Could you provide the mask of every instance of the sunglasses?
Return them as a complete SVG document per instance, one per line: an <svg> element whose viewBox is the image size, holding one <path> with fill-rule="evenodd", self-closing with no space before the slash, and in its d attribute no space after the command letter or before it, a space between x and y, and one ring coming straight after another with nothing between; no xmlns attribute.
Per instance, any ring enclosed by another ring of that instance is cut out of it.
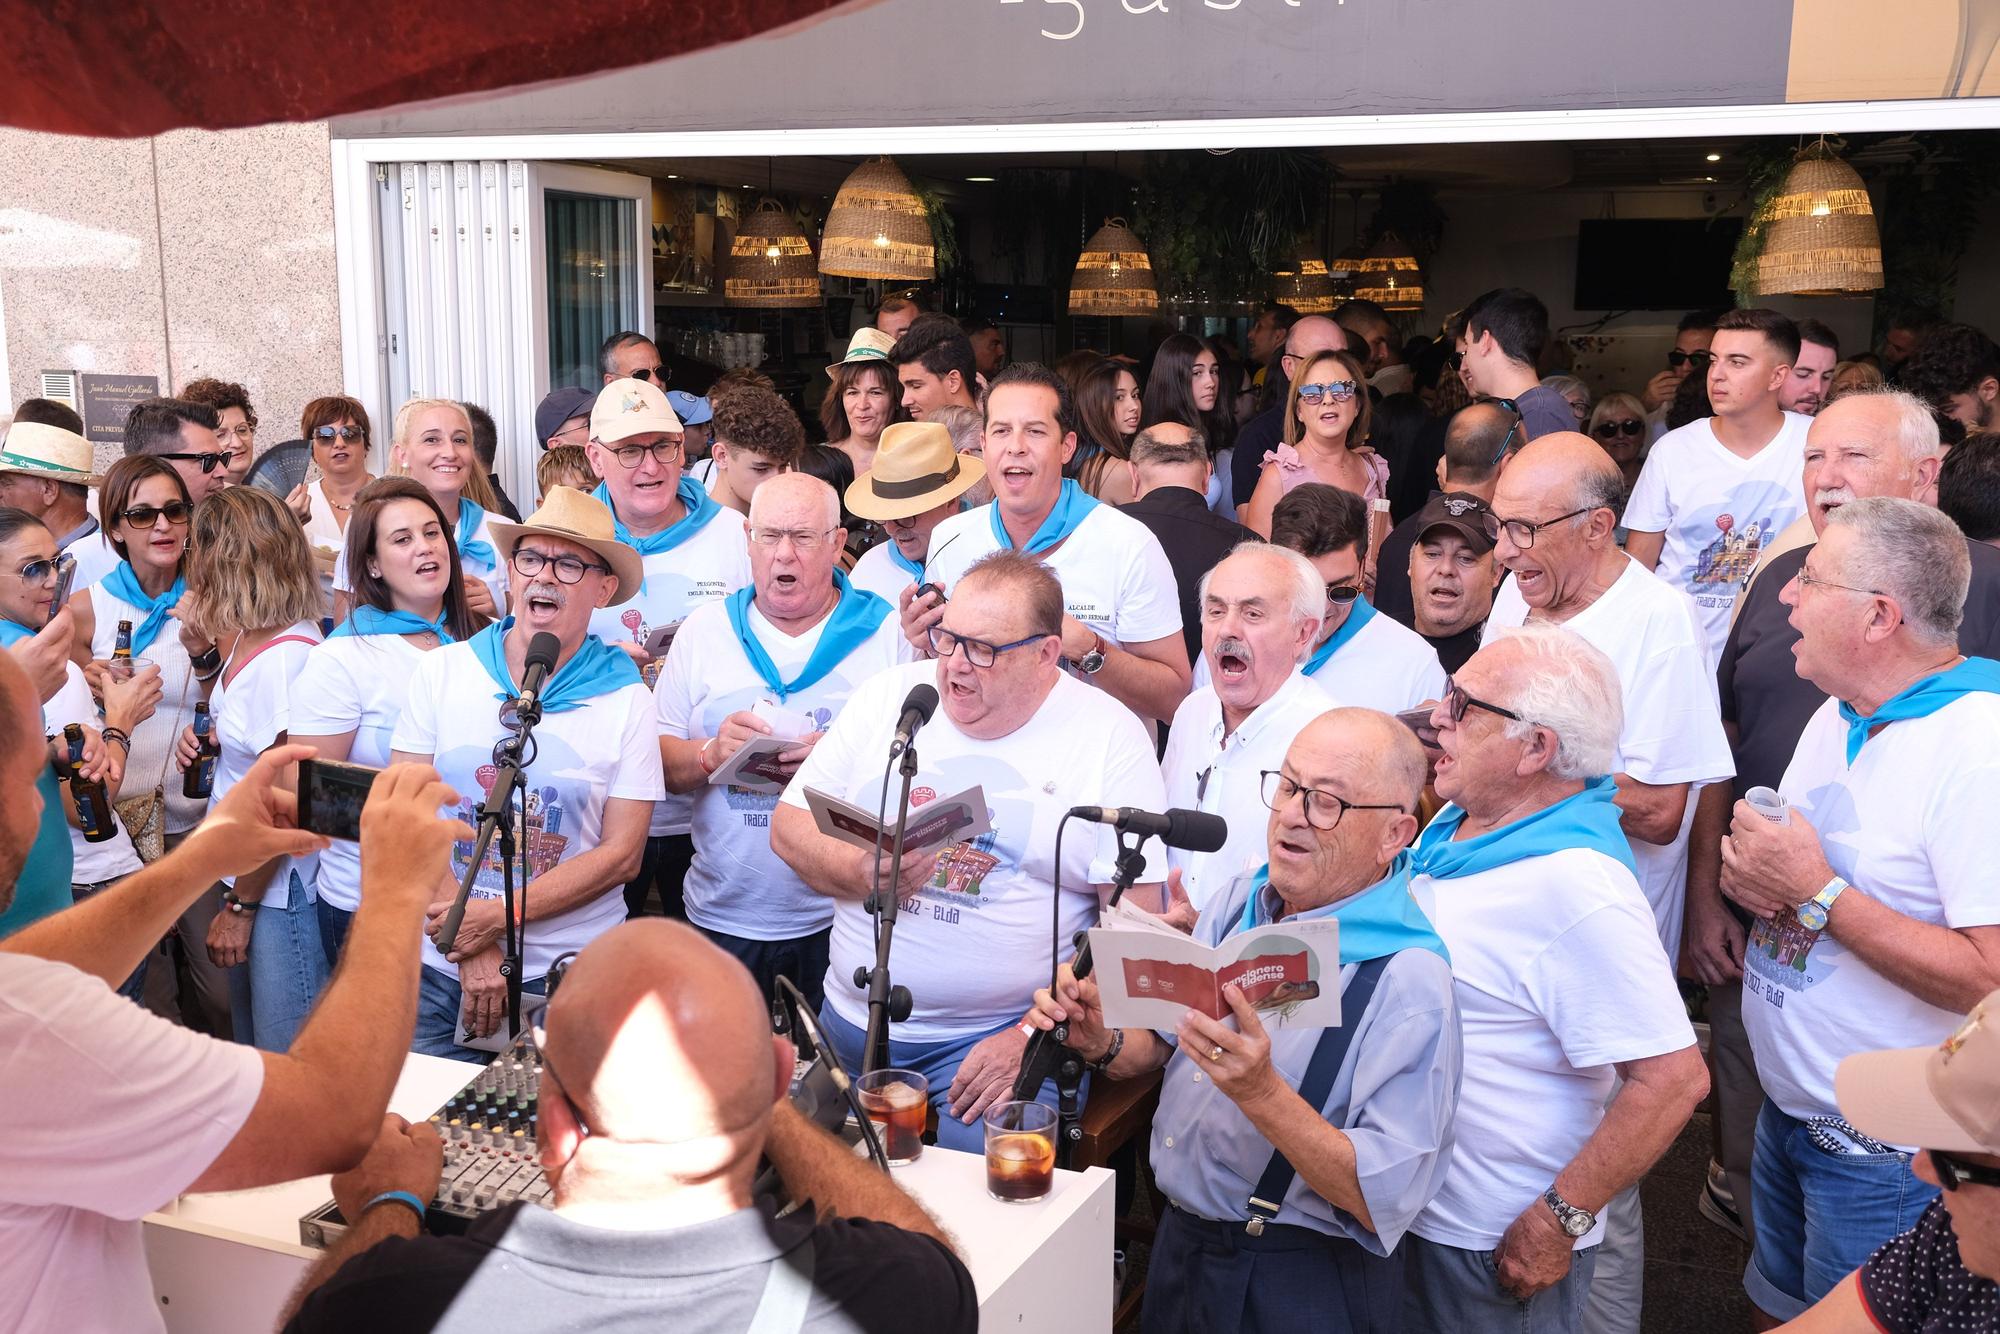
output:
<svg viewBox="0 0 2000 1334"><path fill-rule="evenodd" d="M1704 369L1713 359L1713 354L1705 349L1688 352L1675 349L1667 354L1668 365L1673 369L1678 370L1684 365L1691 365L1693 369Z"/></svg>
<svg viewBox="0 0 2000 1334"><path fill-rule="evenodd" d="M60 555L54 558L33 561L20 566L17 572L20 579L27 584L37 584L55 577L64 560Z"/></svg>
<svg viewBox="0 0 2000 1334"><path fill-rule="evenodd" d="M189 452L165 453L155 456L165 460L194 462L198 464L200 472L205 475L210 474L227 462L228 454L223 451L197 453Z"/></svg>
<svg viewBox="0 0 2000 1334"><path fill-rule="evenodd" d="M1325 586L1326 597L1330 605L1345 606L1354 602L1360 595L1361 590L1358 585L1350 583L1330 583Z"/></svg>
<svg viewBox="0 0 2000 1334"><path fill-rule="evenodd" d="M1495 468L1505 459L1515 435L1520 431L1524 423L1520 408L1513 398L1495 398L1490 401L1513 415L1514 421L1500 443L1490 465Z"/></svg>
<svg viewBox="0 0 2000 1334"><path fill-rule="evenodd" d="M649 368L637 368L631 372L631 378L643 381L649 381L664 390L671 377L671 372L665 365Z"/></svg>
<svg viewBox="0 0 2000 1334"><path fill-rule="evenodd" d="M185 502L176 500L163 506L139 505L122 510L120 516L125 522L137 528L146 529L152 528L162 516L171 525L178 526L187 524L191 520L192 506Z"/></svg>
<svg viewBox="0 0 2000 1334"><path fill-rule="evenodd" d="M1605 420L1593 428L1593 433L1598 439L1607 441L1620 436L1639 438L1645 429L1645 423L1636 419L1624 419L1616 421Z"/></svg>
<svg viewBox="0 0 2000 1334"><path fill-rule="evenodd" d="M1933 1149L1927 1151L1943 1191L1956 1191L1963 1183L2000 1188L2000 1169L1977 1165Z"/></svg>
<svg viewBox="0 0 2000 1334"><path fill-rule="evenodd" d="M352 425L322 425L314 429L313 435L320 440L331 440L337 437L350 442L365 438L366 433L360 428Z"/></svg>
<svg viewBox="0 0 2000 1334"><path fill-rule="evenodd" d="M1448 716L1454 724L1461 723L1469 710L1476 708L1513 721L1524 721L1519 713L1477 698L1470 695L1452 679L1448 677L1444 700Z"/></svg>
<svg viewBox="0 0 2000 1334"><path fill-rule="evenodd" d="M1300 385L1298 391L1298 399L1302 404L1317 405L1324 399L1338 404L1351 401L1356 395L1357 387L1351 379L1329 383Z"/></svg>

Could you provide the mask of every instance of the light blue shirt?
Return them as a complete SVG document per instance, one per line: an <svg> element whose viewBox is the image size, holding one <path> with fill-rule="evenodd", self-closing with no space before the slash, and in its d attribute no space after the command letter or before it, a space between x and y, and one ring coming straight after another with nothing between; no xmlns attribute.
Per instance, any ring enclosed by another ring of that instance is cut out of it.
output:
<svg viewBox="0 0 2000 1334"><path fill-rule="evenodd" d="M1348 1135L1354 1146L1359 1186L1377 1231L1371 1233L1296 1176L1274 1221L1349 1239L1376 1255L1387 1255L1443 1183L1450 1156L1463 1053L1450 965L1429 950L1407 949L1391 958L1359 1023L1321 1114ZM1171 1201L1190 1213L1216 1222L1246 1219L1248 1200L1271 1158L1272 1146L1190 1058L1176 1052L1166 1068L1151 1141L1151 1161L1158 1184ZM1323 1029L1276 1029L1270 1031L1274 1066L1294 1089L1304 1077ZM1202 914L1196 936L1212 946L1241 928L1251 879L1242 876ZM1333 916L1336 904L1299 914L1298 921ZM1266 901L1255 916L1268 922L1276 903ZM1342 992L1354 975L1355 964L1341 968Z"/></svg>

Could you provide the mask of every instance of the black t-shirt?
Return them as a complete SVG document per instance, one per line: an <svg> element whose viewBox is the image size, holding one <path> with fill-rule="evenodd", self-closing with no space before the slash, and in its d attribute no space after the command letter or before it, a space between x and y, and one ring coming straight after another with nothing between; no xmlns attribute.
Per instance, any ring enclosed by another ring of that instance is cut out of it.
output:
<svg viewBox="0 0 2000 1334"><path fill-rule="evenodd" d="M1255 416L1245 422L1234 443L1231 464L1233 503L1239 507L1248 504L1257 484L1266 453L1275 450L1282 441L1284 410L1282 404Z"/></svg>
<svg viewBox="0 0 2000 1334"><path fill-rule="evenodd" d="M1913 1228L1884 1244L1858 1270L1858 1284L1863 1303L1876 1325L1889 1334L1945 1334L1949 1331L2000 1331L2000 1283L1972 1274L1964 1265L1943 1198L1932 1200Z"/></svg>
<svg viewBox="0 0 2000 1334"><path fill-rule="evenodd" d="M1378 554L1376 573L1376 585L1370 600L1377 611L1410 628L1415 629L1413 597L1409 574L1409 556L1418 536L1418 515L1412 515L1395 526L1385 538Z"/></svg>
<svg viewBox="0 0 2000 1334"><path fill-rule="evenodd" d="M808 1334L976 1331L978 1301L969 1272L949 1250L931 1238L878 1222L837 1218L815 1226L809 1206L781 1219L766 1202L718 1220L662 1232L622 1232L576 1224L540 1206L517 1204L484 1216L463 1236L388 1240L352 1258L307 1299L286 1334L429 1331L451 1334L585 1330L593 1334L650 1334L668 1328L679 1334L742 1334L752 1322L774 1263L810 1238L813 1244L812 1300L802 1329Z"/></svg>
<svg viewBox="0 0 2000 1334"><path fill-rule="evenodd" d="M1422 636L1438 654L1440 664L1447 675L1455 674L1480 647L1485 622L1478 622L1466 629L1449 636Z"/></svg>

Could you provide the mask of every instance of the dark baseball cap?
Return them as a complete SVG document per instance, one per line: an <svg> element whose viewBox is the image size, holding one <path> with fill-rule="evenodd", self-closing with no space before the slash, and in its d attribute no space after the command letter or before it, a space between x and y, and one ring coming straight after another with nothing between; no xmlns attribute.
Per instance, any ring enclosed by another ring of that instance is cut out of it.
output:
<svg viewBox="0 0 2000 1334"><path fill-rule="evenodd" d="M1484 499L1469 493L1444 492L1434 495L1418 515L1417 538L1419 542L1434 528L1444 527L1460 533L1476 553L1484 554L1496 545L1485 526L1492 512Z"/></svg>
<svg viewBox="0 0 2000 1334"><path fill-rule="evenodd" d="M562 387L553 390L540 402L535 413L535 426L538 445L547 450L550 437L562 429L565 422L578 417L588 418L598 394L597 388Z"/></svg>

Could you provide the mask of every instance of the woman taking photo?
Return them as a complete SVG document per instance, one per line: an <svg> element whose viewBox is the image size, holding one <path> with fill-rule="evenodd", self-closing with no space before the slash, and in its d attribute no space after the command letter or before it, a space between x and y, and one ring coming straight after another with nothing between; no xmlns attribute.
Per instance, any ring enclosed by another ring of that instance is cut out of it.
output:
<svg viewBox="0 0 2000 1334"><path fill-rule="evenodd" d="M857 476L871 469L881 431L897 419L900 393L895 367L887 359L886 335L869 327L856 333L845 358L827 368L833 382L821 401L821 421L828 443L849 455Z"/></svg>
<svg viewBox="0 0 2000 1334"><path fill-rule="evenodd" d="M316 551L337 554L344 544L344 535L359 491L374 478L367 468L372 431L366 409L355 399L343 396L326 396L308 402L301 417L301 436L307 441L320 478L303 484L289 501L296 512L303 508L306 537Z"/></svg>
<svg viewBox="0 0 2000 1334"><path fill-rule="evenodd" d="M473 450L471 421L460 402L442 399L412 399L397 412L392 437L390 474L417 480L452 520L459 561L464 574L468 602L475 615L496 620L505 604L506 571L498 561L492 544L487 511L473 497L485 484L484 473ZM336 619L344 619L352 601L351 574L346 568L344 555L335 567L334 588L341 596L336 605Z"/></svg>
<svg viewBox="0 0 2000 1334"><path fill-rule="evenodd" d="M375 480L359 493L347 529L347 560L354 582L352 612L323 644L311 650L293 692L290 740L313 747L321 759L382 767L389 763L390 743L410 682L424 654L447 644L464 641L486 623L470 612L449 518L433 496L411 478ZM334 968L360 895L359 844L337 838L319 855L316 916L326 967Z"/></svg>
<svg viewBox="0 0 2000 1334"><path fill-rule="evenodd" d="M308 546L296 519L277 497L252 486L220 491L199 505L192 526L181 618L213 640L222 663L210 695L217 755L210 801L212 810L266 749L286 742L298 680L320 636L321 594ZM208 934L208 951L215 965L228 969L247 960L249 968L230 977L236 1037L267 1051L285 1052L305 1019L327 976L313 899L313 862L281 858L229 884ZM192 729L182 732L178 753L183 769L196 755Z"/></svg>
<svg viewBox="0 0 2000 1334"><path fill-rule="evenodd" d="M1362 448L1370 433L1371 405L1364 376L1357 362L1345 352L1320 352L1299 367L1287 390L1282 443L1266 456L1243 523L1268 540L1273 509L1280 497L1301 483L1322 482L1339 487L1370 503L1386 497L1390 469L1382 456Z"/></svg>
<svg viewBox="0 0 2000 1334"><path fill-rule="evenodd" d="M1105 504L1124 504L1134 498L1130 469L1121 466L1129 457L1130 436L1121 429L1117 394L1122 381L1132 381L1131 373L1116 363L1105 359L1081 375L1075 400L1080 440L1072 466L1074 475L1083 490Z"/></svg>

